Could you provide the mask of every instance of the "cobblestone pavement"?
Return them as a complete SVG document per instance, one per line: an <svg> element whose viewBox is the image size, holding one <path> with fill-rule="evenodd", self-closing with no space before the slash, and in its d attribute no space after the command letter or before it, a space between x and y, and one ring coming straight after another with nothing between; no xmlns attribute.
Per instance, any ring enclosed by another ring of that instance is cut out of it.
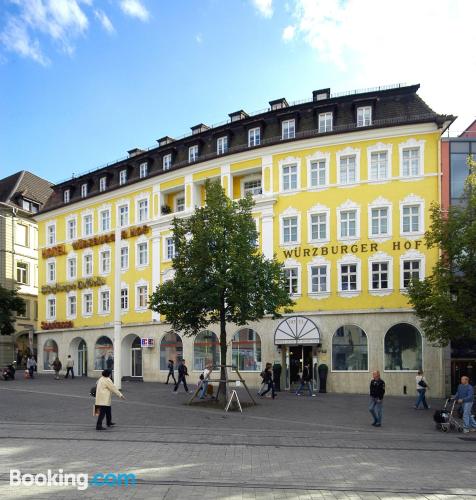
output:
<svg viewBox="0 0 476 500"><path fill-rule="evenodd" d="M245 408L243 413L228 413L202 405L188 406L186 393L171 394L171 386L153 383L122 383L126 401L113 400L113 419L118 426L101 433L95 432L92 411L93 399L87 395L94 381L90 379L54 380L49 375L34 379L0 383L0 499L91 499L95 498L128 499L330 499L459 499L476 497L476 434L441 433L435 430L431 411L412 410L414 399L406 397L389 397L385 399L384 424L380 429L371 427L366 396L319 394L316 398L300 397L281 392L276 400L260 399L258 406ZM135 473L138 484L128 487L91 487L81 492L74 487L9 486L9 471L13 468L33 474L62 469L68 473ZM431 401L432 407L439 407L442 401ZM241 390L240 399L247 400Z"/></svg>

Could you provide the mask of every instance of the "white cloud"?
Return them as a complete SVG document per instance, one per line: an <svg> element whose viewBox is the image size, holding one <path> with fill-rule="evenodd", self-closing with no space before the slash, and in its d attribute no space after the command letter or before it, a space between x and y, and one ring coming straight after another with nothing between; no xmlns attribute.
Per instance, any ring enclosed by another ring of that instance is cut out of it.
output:
<svg viewBox="0 0 476 500"><path fill-rule="evenodd" d="M293 39L295 35L295 30L296 30L295 26L289 25L283 31L282 37L285 42L289 42L289 41L293 40Z"/></svg>
<svg viewBox="0 0 476 500"><path fill-rule="evenodd" d="M196 42L199 44L203 43L203 37L201 33L198 33L195 37Z"/></svg>
<svg viewBox="0 0 476 500"><path fill-rule="evenodd" d="M252 0L252 2L255 7L263 17L267 18L271 18L273 14L272 1L273 0Z"/></svg>
<svg viewBox="0 0 476 500"><path fill-rule="evenodd" d="M436 112L458 114L461 118L452 128L463 129L475 116L474 82L476 78L476 31L473 26L476 15L476 2L472 0L400 0L397 4L386 0L294 0L294 24L284 29L283 36L284 41L301 39L314 49L319 59L324 63L338 69L346 83L340 90L346 90L349 86L366 87L398 82L421 83L420 94Z"/></svg>
<svg viewBox="0 0 476 500"><path fill-rule="evenodd" d="M149 21L149 12L141 2L140 0L121 0L120 6L122 11L127 15L137 18L144 22Z"/></svg>
<svg viewBox="0 0 476 500"><path fill-rule="evenodd" d="M106 14L101 10L95 10L94 13L96 17L99 21L105 30L110 34L114 33L115 31L114 27L112 23Z"/></svg>

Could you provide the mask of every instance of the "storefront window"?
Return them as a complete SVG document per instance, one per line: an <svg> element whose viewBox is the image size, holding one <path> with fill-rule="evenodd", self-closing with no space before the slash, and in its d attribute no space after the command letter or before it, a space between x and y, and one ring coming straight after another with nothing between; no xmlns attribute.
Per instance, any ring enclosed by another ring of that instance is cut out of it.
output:
<svg viewBox="0 0 476 500"><path fill-rule="evenodd" d="M253 330L245 328L238 331L234 336L232 342L232 365L242 371L261 371L261 340L259 334Z"/></svg>
<svg viewBox="0 0 476 500"><path fill-rule="evenodd" d="M332 348L332 369L335 371L343 371L368 370L368 342L366 333L360 327L353 325L346 325L337 329L333 337Z"/></svg>
<svg viewBox="0 0 476 500"><path fill-rule="evenodd" d="M420 332L412 325L401 323L390 328L386 334L384 343L385 361L385 370L418 370L422 368L422 340Z"/></svg>
<svg viewBox="0 0 476 500"><path fill-rule="evenodd" d="M56 342L52 339L48 339L45 343L43 349L44 370L52 370L51 365L58 355L58 347Z"/></svg>
<svg viewBox="0 0 476 500"><path fill-rule="evenodd" d="M101 370L108 369L112 370L114 366L114 360L113 345L111 340L108 337L104 336L98 339L95 346L94 365L94 370Z"/></svg>
<svg viewBox="0 0 476 500"><path fill-rule="evenodd" d="M220 365L220 346L216 334L210 331L206 330L199 333L196 338L194 344L194 362L193 366L194 370L201 371L205 368L206 364L210 361L215 366Z"/></svg>
<svg viewBox="0 0 476 500"><path fill-rule="evenodd" d="M168 361L171 360L173 361L175 366L177 366L179 362L183 357L183 346L181 337L175 333L167 333L162 339L160 345L160 370L167 370Z"/></svg>

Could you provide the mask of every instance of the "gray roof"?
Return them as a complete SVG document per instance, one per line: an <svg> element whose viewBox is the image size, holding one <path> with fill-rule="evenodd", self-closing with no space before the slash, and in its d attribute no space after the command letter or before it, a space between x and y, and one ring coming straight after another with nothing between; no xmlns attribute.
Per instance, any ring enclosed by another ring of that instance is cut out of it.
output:
<svg viewBox="0 0 476 500"><path fill-rule="evenodd" d="M0 202L10 205L17 208L22 208L21 197L38 203L41 209L46 203L53 192L52 183L27 171L23 170L0 180Z"/></svg>

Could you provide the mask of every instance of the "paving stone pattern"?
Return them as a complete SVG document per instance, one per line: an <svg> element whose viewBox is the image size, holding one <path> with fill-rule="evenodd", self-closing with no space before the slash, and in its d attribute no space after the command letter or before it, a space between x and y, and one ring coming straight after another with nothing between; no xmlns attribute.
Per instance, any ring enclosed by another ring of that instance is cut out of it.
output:
<svg viewBox="0 0 476 500"><path fill-rule="evenodd" d="M260 398L258 406L246 408L243 413L228 413L202 405L186 406L189 395L171 393L172 386L153 383L122 383L126 401L113 400L113 419L118 426L103 432L95 431L95 420L92 414L93 398L87 396L94 379L54 380L49 376L41 376L36 379L0 382L0 499L91 499L95 498L128 499L391 499L453 499L476 498L476 435L436 432L432 419L433 411L416 411L412 408L414 400L408 397L389 397L385 399L383 428L373 428L367 408L367 397L360 395L319 394L316 398L300 397L282 391L275 400ZM41 487L9 486L9 471L13 467L25 473L43 473L47 470L94 474L98 472L135 473L139 484L128 487L91 487L81 492L72 487ZM431 404L436 409L442 402L434 399ZM240 398L247 399L241 390Z"/></svg>

